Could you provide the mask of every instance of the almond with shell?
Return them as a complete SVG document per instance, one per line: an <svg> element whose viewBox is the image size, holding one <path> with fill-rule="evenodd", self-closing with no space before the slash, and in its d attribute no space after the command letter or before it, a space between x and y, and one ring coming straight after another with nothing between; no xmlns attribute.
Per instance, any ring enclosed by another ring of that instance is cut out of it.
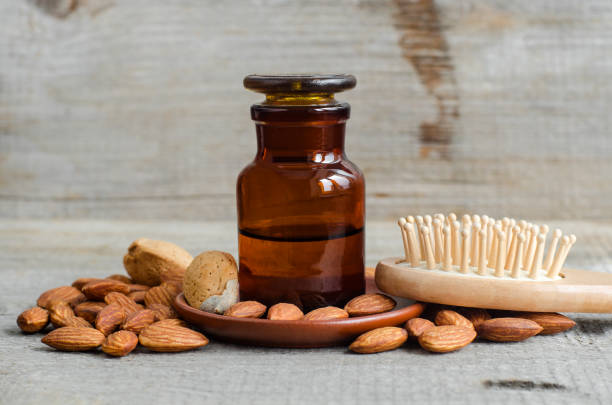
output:
<svg viewBox="0 0 612 405"><path fill-rule="evenodd" d="M101 349L103 352L111 356L120 357L127 355L135 349L138 344L138 338L135 333L127 330L121 330L108 335L102 344Z"/></svg>
<svg viewBox="0 0 612 405"><path fill-rule="evenodd" d="M304 316L303 320L312 321L322 321L329 320L344 319L349 317L349 314L344 310L340 308L332 306L328 306L326 307L320 308L313 310L309 312Z"/></svg>
<svg viewBox="0 0 612 405"><path fill-rule="evenodd" d="M85 351L94 349L100 346L105 341L105 335L101 332L95 329L91 328L62 327L54 330L41 339L42 343L62 351Z"/></svg>
<svg viewBox="0 0 612 405"><path fill-rule="evenodd" d="M124 267L135 283L153 286L158 285L162 282L160 278L161 274L167 271L178 273L184 273L187 267L192 262L193 258L186 250L172 243L164 241L141 238L136 240L129 246L128 251L124 257Z"/></svg>
<svg viewBox="0 0 612 405"><path fill-rule="evenodd" d="M113 303L108 305L99 312L96 318L95 327L105 335L108 335L114 331L118 326L122 324L126 316L124 309L117 303Z"/></svg>
<svg viewBox="0 0 612 405"><path fill-rule="evenodd" d="M108 294L112 292L118 292L123 294L127 294L129 292L129 288L127 284L120 281L109 279L105 279L89 282L83 286L82 291L89 300L96 301L104 300L104 297Z"/></svg>
<svg viewBox="0 0 612 405"><path fill-rule="evenodd" d="M462 327L474 329L474 325L466 318L457 312L452 310L446 309L438 311L435 317L434 321L437 326L450 325L460 326Z"/></svg>
<svg viewBox="0 0 612 405"><path fill-rule="evenodd" d="M143 309L127 315L121 326L122 329L131 331L138 334L145 328L155 322L155 313L151 310L147 309Z"/></svg>
<svg viewBox="0 0 612 405"><path fill-rule="evenodd" d="M362 316L381 313L391 311L396 305L395 300L383 294L377 293L372 293L370 294L364 294L354 298L347 303L344 309L350 316Z"/></svg>
<svg viewBox="0 0 612 405"><path fill-rule="evenodd" d="M462 348L466 346L474 340L476 336L476 332L473 327L469 328L453 325L444 325L442 326L436 326L425 331L418 337L418 341L422 348L431 352L442 353L451 352Z"/></svg>
<svg viewBox="0 0 612 405"><path fill-rule="evenodd" d="M266 311L266 306L256 301L243 301L235 304L230 307L224 314L226 316L241 318L260 318Z"/></svg>
<svg viewBox="0 0 612 405"><path fill-rule="evenodd" d="M132 284L133 282L134 281L130 278L124 275L120 274L114 274L107 277L105 278L108 279L114 280L122 282L126 284Z"/></svg>
<svg viewBox="0 0 612 405"><path fill-rule="evenodd" d="M153 324L144 329L139 336L139 340L140 344L153 351L162 352L179 352L193 349L207 345L209 341L204 335L185 327L170 324L167 320Z"/></svg>
<svg viewBox="0 0 612 405"><path fill-rule="evenodd" d="M408 334L405 329L397 327L383 327L372 330L361 335L349 346L349 349L354 352L364 354L378 353L395 349L402 345L408 339Z"/></svg>
<svg viewBox="0 0 612 405"><path fill-rule="evenodd" d="M421 318L412 318L406 322L405 327L409 335L407 336L417 338L423 333L431 328L435 327L435 324L427 319Z"/></svg>
<svg viewBox="0 0 612 405"><path fill-rule="evenodd" d="M97 315L103 308L107 306L106 302L90 301L85 302L81 303L74 308L74 312L76 316L81 317L93 324L95 322Z"/></svg>
<svg viewBox="0 0 612 405"><path fill-rule="evenodd" d="M86 300L85 295L78 289L74 287L70 286L62 286L46 291L40 295L37 301L37 305L43 308L48 309L49 305L54 302L65 302L73 307Z"/></svg>
<svg viewBox="0 0 612 405"><path fill-rule="evenodd" d="M543 329L539 324L529 319L507 317L505 318L494 318L486 321L481 324L479 330L479 336L487 340L498 342L516 342L524 340L540 333Z"/></svg>
<svg viewBox="0 0 612 405"><path fill-rule="evenodd" d="M303 312L296 305L288 303L279 303L270 307L267 314L267 319L272 320L301 320L304 316Z"/></svg>
<svg viewBox="0 0 612 405"><path fill-rule="evenodd" d="M49 314L47 310L39 307L33 307L23 312L18 316L17 320L17 324L22 331L29 333L33 333L38 332L45 328L49 321Z"/></svg>

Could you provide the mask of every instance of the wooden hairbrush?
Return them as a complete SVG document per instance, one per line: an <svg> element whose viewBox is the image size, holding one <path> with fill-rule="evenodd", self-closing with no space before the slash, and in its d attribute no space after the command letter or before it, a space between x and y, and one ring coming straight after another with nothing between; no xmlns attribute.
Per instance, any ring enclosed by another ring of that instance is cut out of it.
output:
<svg viewBox="0 0 612 405"><path fill-rule="evenodd" d="M545 245L550 228L508 218L496 220L485 215L463 216L460 223L452 213L445 217L441 214L402 218L398 220L405 252L404 257L387 258L379 262L376 267L375 280L379 289L392 295L428 302L460 306L523 311L612 313L612 274L571 269L562 267L576 239L575 235L563 236L561 230L557 229L552 232L547 250Z"/></svg>

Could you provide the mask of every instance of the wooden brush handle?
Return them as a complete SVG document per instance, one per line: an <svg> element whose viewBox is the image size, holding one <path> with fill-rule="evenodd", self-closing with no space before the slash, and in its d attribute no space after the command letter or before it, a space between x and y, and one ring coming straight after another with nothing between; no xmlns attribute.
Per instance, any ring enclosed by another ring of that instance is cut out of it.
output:
<svg viewBox="0 0 612 405"><path fill-rule="evenodd" d="M567 312L612 313L612 274L564 268L561 273L563 278L555 281L545 280L540 281L487 277L450 272L412 268L404 264L398 264L401 258L389 258L378 263L375 275L376 284L381 291L392 295L421 301L460 306L507 310L543 312Z"/></svg>

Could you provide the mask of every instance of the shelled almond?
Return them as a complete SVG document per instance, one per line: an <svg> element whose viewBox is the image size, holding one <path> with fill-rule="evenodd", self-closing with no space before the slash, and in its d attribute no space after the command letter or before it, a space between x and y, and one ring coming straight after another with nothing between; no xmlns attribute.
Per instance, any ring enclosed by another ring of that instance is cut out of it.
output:
<svg viewBox="0 0 612 405"><path fill-rule="evenodd" d="M262 316L266 311L266 306L256 301L243 301L235 304L230 307L224 314L226 316L241 318L258 318Z"/></svg>
<svg viewBox="0 0 612 405"><path fill-rule="evenodd" d="M340 308L332 306L326 306L328 307L319 308L311 311L305 315L303 319L309 321L320 321L341 319L348 318L349 314L344 310Z"/></svg>
<svg viewBox="0 0 612 405"><path fill-rule="evenodd" d="M345 305L344 310L351 316L362 316L376 314L391 311L396 305L395 300L383 294L375 293L370 294L364 294L354 298Z"/></svg>
<svg viewBox="0 0 612 405"><path fill-rule="evenodd" d="M17 319L17 323L20 329L25 332L29 333L33 333L38 332L45 328L49 321L49 314L47 310L39 307L33 307L21 313Z"/></svg>
<svg viewBox="0 0 612 405"><path fill-rule="evenodd" d="M127 330L121 330L108 335L100 347L102 351L110 356L119 357L125 356L134 350L138 344L138 338L135 333Z"/></svg>
<svg viewBox="0 0 612 405"><path fill-rule="evenodd" d="M427 319L421 318L412 318L406 322L405 327L408 333L409 337L418 338L421 334L430 329L436 326L434 323Z"/></svg>

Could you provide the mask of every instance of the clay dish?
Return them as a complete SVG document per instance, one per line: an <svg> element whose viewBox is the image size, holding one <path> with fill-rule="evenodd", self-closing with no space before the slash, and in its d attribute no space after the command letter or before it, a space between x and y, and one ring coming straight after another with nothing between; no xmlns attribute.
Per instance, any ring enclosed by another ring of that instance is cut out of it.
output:
<svg viewBox="0 0 612 405"><path fill-rule="evenodd" d="M174 305L181 317L202 330L207 336L224 341L242 344L273 347L304 348L323 347L346 344L362 333L380 327L400 325L412 318L419 316L425 307L422 303L394 297L398 304L394 310L379 314L338 320L320 321L305 321L301 320L289 321L227 317L202 311L191 307L186 302L182 293L176 297ZM374 283L374 270L369 267L366 271L366 292L379 292Z"/></svg>

